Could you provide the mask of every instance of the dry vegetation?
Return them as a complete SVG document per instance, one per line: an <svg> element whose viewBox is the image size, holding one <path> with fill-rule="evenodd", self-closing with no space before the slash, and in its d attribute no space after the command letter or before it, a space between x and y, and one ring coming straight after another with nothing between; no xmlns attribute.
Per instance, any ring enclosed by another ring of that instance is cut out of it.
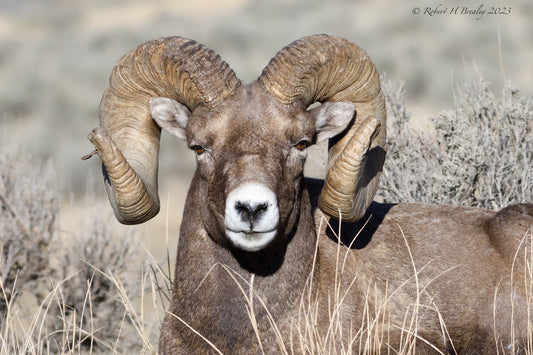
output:
<svg viewBox="0 0 533 355"><path fill-rule="evenodd" d="M439 203L480 207L490 209L500 209L512 203L533 201L533 99L522 94L511 82L507 82L500 97L491 91L489 83L479 76L466 82L456 88L454 109L443 111L430 119L434 131L415 129L410 123L411 114L407 110L403 102L403 89L385 81L384 85L387 98L389 126L388 131L389 148L381 184L378 193L387 202L407 201L429 203Z"/></svg>
<svg viewBox="0 0 533 355"><path fill-rule="evenodd" d="M170 266L168 262L151 258L132 232L118 232L111 227L111 209L107 206L101 206L89 198L84 203L88 208L81 219L66 231L57 221L61 200L54 173L48 166L13 149L2 149L0 157L0 353L124 353L128 351L151 353L156 352L159 320L145 313L162 315L169 297ZM386 82L384 86L387 96L390 122L389 135L389 152L379 195L386 201L413 201L448 203L497 209L510 203L533 201L533 102L510 83L506 86L501 97L494 94L485 80L479 79L458 87L455 93L456 106L432 118L434 132L422 134L411 126L409 113L404 105L402 87ZM344 290L339 289L332 307L332 325L327 339L319 339L313 325L316 319L314 302L305 291L301 298L301 317L295 321L294 346L300 346L308 353L319 354L360 352L373 353L387 337L380 332L387 324L387 304L397 290L390 290L389 296L381 300L381 307L370 309L376 295L369 289L369 303L363 305L369 314L364 329L355 329L351 335L355 342L339 349L334 340L342 329L340 311ZM412 312L406 315L404 325L405 338L402 353L413 353L424 340L417 337L417 306L413 305ZM263 307L251 284L235 278L249 304L248 310L252 322L254 307ZM526 260L526 266L531 270L533 231L529 231L517 256ZM341 275L343 255L340 249L338 266ZM291 354L291 348L280 345L282 352ZM531 338L528 353L533 353ZM531 282L526 289L533 291Z"/></svg>
<svg viewBox="0 0 533 355"><path fill-rule="evenodd" d="M63 230L57 222L60 204L59 188L52 170L21 154L11 151L2 151L0 156L0 351L5 354L18 353L39 354L43 353L76 352L83 350L101 350L137 348L141 345L133 332L127 309L130 305L126 301L136 299L144 290L142 264L137 262L139 251L131 234L119 234L110 229L112 215L95 206L88 209L74 230ZM96 202L88 197L86 203L89 207Z"/></svg>

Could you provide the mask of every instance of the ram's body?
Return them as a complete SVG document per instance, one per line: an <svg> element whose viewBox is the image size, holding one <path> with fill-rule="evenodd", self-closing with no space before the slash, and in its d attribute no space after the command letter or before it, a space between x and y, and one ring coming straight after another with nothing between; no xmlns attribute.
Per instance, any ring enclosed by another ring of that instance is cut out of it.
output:
<svg viewBox="0 0 533 355"><path fill-rule="evenodd" d="M392 349L414 350L418 353L434 353L436 348L446 353L485 354L524 349L531 334L528 318L531 314L530 286L533 281L533 275L524 275L524 258L530 257L532 236L527 237L526 232L533 224L533 206L522 205L511 207L497 214L488 210L440 205L405 204L387 205L373 203L360 222L340 224L341 242L352 247L338 246L339 225L333 219L327 228L327 217L314 206L310 211L304 194L301 206L301 226L289 245L278 270L271 275L253 277L228 250L216 246L201 227L192 232L189 224L184 226L180 237L172 306L162 328L161 351L167 353L209 352L211 346L185 326L183 321L205 336L224 353L250 354L260 350L248 311L249 283L253 282L255 320L264 351L272 354L282 352L269 317L273 318L283 338L286 349L300 350L300 341L317 342L311 335L330 341L324 345L326 353L339 352L357 353L364 348L366 353L387 352ZM183 220L200 220L203 202L195 193L200 190L192 184ZM251 262L261 269L266 261L275 262L279 256L258 254ZM314 231L309 228L312 212L318 226L323 225L317 243ZM517 258L514 283L511 279L515 250ZM491 223L501 225L503 232L490 227ZM505 249L499 249L505 239Z"/></svg>
<svg viewBox="0 0 533 355"><path fill-rule="evenodd" d="M533 225L533 205L511 206L498 214L486 210L410 204L387 205L371 204L379 179L385 153L385 109L377 72L365 52L350 42L321 34L296 41L276 55L255 83L242 84L225 63L211 51L192 41L176 38L147 42L122 58L116 66L101 104L101 126L89 134L104 165L104 176L109 197L117 218L124 223L140 223L154 216L159 208L157 193L157 158L160 127L185 140L196 154L198 167L187 197L179 243L171 306L163 324L159 350L163 353L202 353L218 351L230 353L326 352L393 352L397 351L483 353L524 349L531 335L531 305L530 242L527 231ZM303 169L308 145L332 137L326 181L304 180ZM318 100L322 105L307 111L308 106Z"/></svg>

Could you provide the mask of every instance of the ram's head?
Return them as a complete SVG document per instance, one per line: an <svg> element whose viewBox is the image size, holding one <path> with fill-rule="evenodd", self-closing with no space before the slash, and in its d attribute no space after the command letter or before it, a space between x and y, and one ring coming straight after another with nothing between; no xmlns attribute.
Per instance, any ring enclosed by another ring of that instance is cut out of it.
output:
<svg viewBox="0 0 533 355"><path fill-rule="evenodd" d="M106 188L117 219L126 224L142 223L156 215L159 209L157 175L160 128L164 128L176 136L187 140L189 147L196 152L198 168L191 187L205 203L204 224L211 236L221 243L229 242L235 247L250 251L260 250L278 236L283 236L296 225L299 215L304 163L308 146L321 140L331 138L326 180L319 199L319 207L328 214L344 220L355 220L361 217L370 203L377 188L385 154L385 106L376 69L365 52L346 40L326 35L315 35L298 40L281 50L270 62L256 81L248 84L241 83L226 63L212 51L193 41L178 37L155 40L141 45L120 59L114 69L100 106L100 126L88 135L102 160ZM317 107L307 110L315 102L322 103Z"/></svg>

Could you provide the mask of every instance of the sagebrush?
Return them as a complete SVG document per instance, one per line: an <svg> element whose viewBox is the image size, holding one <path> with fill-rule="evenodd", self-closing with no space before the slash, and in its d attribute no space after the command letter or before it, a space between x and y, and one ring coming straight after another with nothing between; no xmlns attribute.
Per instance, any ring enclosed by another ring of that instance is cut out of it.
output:
<svg viewBox="0 0 533 355"><path fill-rule="evenodd" d="M388 111L388 151L378 194L387 202L409 202L438 203L479 207L490 209L500 209L513 203L533 201L533 100L520 92L510 81L506 83L500 98L492 92L489 83L481 78L469 80L456 88L455 95L455 107L430 118L434 132L418 131L411 124L411 115L404 104L402 86L384 82Z"/></svg>
<svg viewBox="0 0 533 355"><path fill-rule="evenodd" d="M30 289L39 289L43 281L43 276L49 274L50 270L49 264L54 252L52 240L54 235L56 220L60 205L60 201L58 189L54 184L53 172L50 166L35 162L24 164L19 163L26 158L16 155L14 149L5 149L0 156L0 280L5 294L0 299L0 313L5 312L7 304L16 295L15 284L19 291ZM0 327L3 321L0 317Z"/></svg>
<svg viewBox="0 0 533 355"><path fill-rule="evenodd" d="M0 353L20 353L67 352L77 349L114 349L120 342L128 346L142 344L129 325L130 321L125 315L125 306L116 293L116 280L120 279L129 296L133 298L140 294L139 265L134 233L118 234L112 228L112 214L103 212L94 199L89 198L84 203L87 207L75 230L66 230L57 224L61 201L56 175L49 164L41 164L13 149L0 150ZM36 315L28 318L22 315L27 308L34 308ZM25 294L30 296L19 302L19 297ZM36 303L28 305L28 299Z"/></svg>

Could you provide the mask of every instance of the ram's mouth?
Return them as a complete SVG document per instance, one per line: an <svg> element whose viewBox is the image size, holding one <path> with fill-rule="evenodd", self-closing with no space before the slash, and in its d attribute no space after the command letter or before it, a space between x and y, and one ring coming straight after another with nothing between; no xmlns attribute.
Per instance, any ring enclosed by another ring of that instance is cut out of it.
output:
<svg viewBox="0 0 533 355"><path fill-rule="evenodd" d="M226 234L228 238L232 243L236 247L243 250L253 252L258 251L266 247L275 238L277 231L275 230L264 232L259 232L251 230L235 231L229 230L231 229L226 229Z"/></svg>
<svg viewBox="0 0 533 355"><path fill-rule="evenodd" d="M227 225L225 225L225 229L228 234L228 232L238 234L240 233L248 235L258 235L272 233L272 232L276 232L277 230L278 225L277 224L272 227L271 228L262 230L263 229L258 229L254 228L250 229L243 229L233 228Z"/></svg>

